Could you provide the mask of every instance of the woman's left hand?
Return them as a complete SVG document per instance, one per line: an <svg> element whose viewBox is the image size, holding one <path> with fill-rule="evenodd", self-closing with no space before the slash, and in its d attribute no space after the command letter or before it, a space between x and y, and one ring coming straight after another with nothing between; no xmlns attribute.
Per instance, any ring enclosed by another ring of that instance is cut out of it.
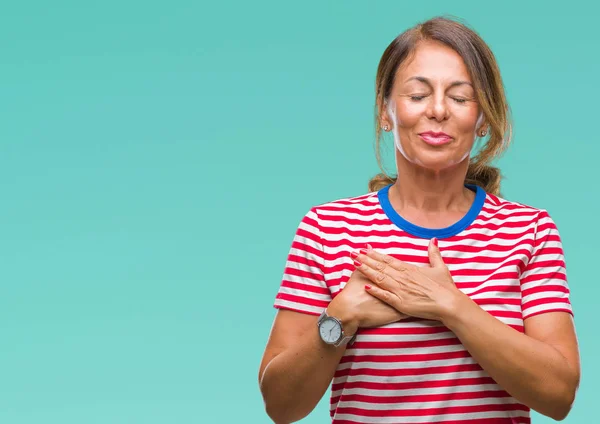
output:
<svg viewBox="0 0 600 424"><path fill-rule="evenodd" d="M369 248L361 250L359 254L353 254L356 268L375 284L364 286L368 293L390 305L400 312L410 316L441 321L451 317L457 309L460 302L466 296L456 287L449 271L442 258L435 239L431 239L428 250L430 265L421 267L409 264Z"/></svg>

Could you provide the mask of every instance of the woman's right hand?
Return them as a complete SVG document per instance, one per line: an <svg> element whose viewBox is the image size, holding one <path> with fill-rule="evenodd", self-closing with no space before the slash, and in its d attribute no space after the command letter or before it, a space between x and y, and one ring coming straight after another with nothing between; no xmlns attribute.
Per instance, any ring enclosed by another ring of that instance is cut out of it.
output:
<svg viewBox="0 0 600 424"><path fill-rule="evenodd" d="M365 289L365 285L372 284L370 280L363 274L359 271L355 270L346 284L330 303L327 309L328 314L341 320L343 324L345 333L350 335L355 334L358 328L365 328L376 327L392 323L408 317L402 313L371 295Z"/></svg>

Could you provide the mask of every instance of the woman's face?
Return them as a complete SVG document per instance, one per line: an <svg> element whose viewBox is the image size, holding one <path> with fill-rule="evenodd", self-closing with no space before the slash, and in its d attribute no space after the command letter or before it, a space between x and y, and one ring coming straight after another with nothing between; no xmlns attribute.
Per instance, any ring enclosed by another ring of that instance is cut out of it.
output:
<svg viewBox="0 0 600 424"><path fill-rule="evenodd" d="M393 132L397 150L407 161L428 169L439 171L457 164L467 159L473 146L477 132L484 129L482 117L470 76L461 56L452 49L438 42L426 41L419 44L413 56L399 67L391 93L384 111L382 111L382 125L388 125Z"/></svg>

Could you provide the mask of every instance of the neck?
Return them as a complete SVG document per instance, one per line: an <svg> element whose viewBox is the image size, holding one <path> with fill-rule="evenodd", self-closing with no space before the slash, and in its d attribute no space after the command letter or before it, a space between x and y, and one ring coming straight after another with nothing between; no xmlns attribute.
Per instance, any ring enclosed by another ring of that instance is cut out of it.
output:
<svg viewBox="0 0 600 424"><path fill-rule="evenodd" d="M396 151L396 160L398 171L398 178L389 191L390 201L397 210L414 209L427 213L434 212L466 211L470 208L475 194L465 187L464 184L469 162L468 158L452 167L441 171L434 171L423 168L407 161L402 154Z"/></svg>

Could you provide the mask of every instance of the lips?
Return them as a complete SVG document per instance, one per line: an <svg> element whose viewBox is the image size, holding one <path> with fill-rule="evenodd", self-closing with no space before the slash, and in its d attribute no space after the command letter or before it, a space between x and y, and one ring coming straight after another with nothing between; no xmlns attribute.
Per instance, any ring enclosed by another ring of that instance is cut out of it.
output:
<svg viewBox="0 0 600 424"><path fill-rule="evenodd" d="M454 139L447 134L442 132L438 133L434 132L425 132L419 134L419 137L425 142L430 145L437 146L441 145L446 144Z"/></svg>

